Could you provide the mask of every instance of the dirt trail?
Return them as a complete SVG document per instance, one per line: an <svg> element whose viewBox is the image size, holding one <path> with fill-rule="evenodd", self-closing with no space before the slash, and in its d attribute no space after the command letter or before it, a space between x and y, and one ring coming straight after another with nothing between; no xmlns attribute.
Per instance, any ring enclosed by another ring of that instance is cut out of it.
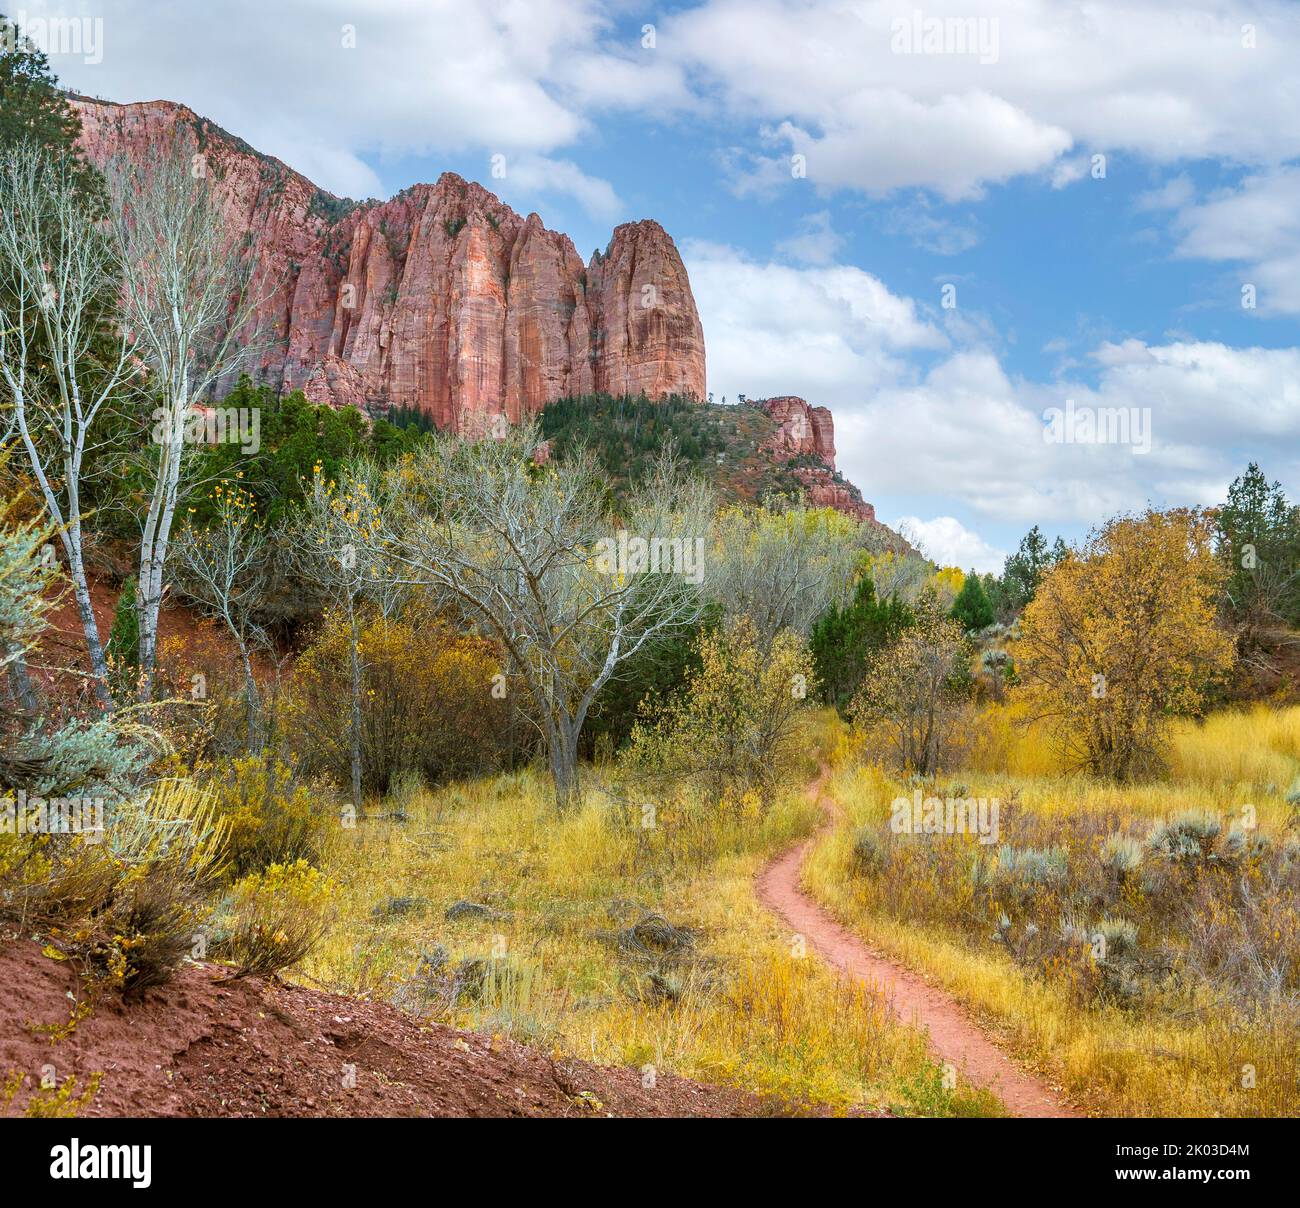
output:
<svg viewBox="0 0 1300 1208"><path fill-rule="evenodd" d="M970 1019L958 1002L910 971L872 952L864 943L841 926L800 887L800 871L815 838L786 851L766 867L758 877L757 890L760 900L829 964L881 991L900 1020L927 1029L933 1052L943 1061L950 1062L972 1082L997 1094L1010 1112L1019 1117L1072 1118L1079 1116L1048 1085L1017 1067ZM833 819L833 807L822 791L827 772L824 768L808 791L826 810L828 827Z"/></svg>

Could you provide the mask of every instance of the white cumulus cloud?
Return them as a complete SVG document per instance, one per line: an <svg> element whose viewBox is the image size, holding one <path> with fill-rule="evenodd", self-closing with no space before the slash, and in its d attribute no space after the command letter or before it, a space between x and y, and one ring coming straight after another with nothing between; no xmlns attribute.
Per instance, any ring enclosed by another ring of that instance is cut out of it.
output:
<svg viewBox="0 0 1300 1208"><path fill-rule="evenodd" d="M1300 167L1293 166L1248 176L1234 189L1222 191L1201 202L1183 205L1175 222L1181 236L1177 254L1184 257L1239 264L1242 284L1254 284L1260 313L1300 314Z"/></svg>
<svg viewBox="0 0 1300 1208"><path fill-rule="evenodd" d="M1208 157L1244 164L1275 165L1300 155L1300 109L1294 104L1294 64L1300 56L1300 9L1284 0L1220 0L1212 5L1175 5L1162 0L965 0L958 14L906 0L864 0L851 4L797 0L708 0L666 19L659 40L661 52L684 66L699 95L781 144L787 160L772 159L764 183L791 182L788 154L807 154L808 181L825 189L848 188L874 193L919 185L949 198L976 196L987 184L1041 172L1060 187L1080 175L1080 150L1130 153L1164 165ZM980 52L980 36L947 40L940 53L903 53L894 31L921 18L953 18L997 47L994 58Z"/></svg>
<svg viewBox="0 0 1300 1208"><path fill-rule="evenodd" d="M872 382L906 373L905 354L911 350L946 347L947 339L912 300L894 295L878 278L855 267L841 264L798 267L752 258L729 246L686 240L682 250L707 339L709 388L718 399L806 392L812 402L855 396Z"/></svg>
<svg viewBox="0 0 1300 1208"><path fill-rule="evenodd" d="M901 533L928 558L941 566L954 566L965 571L973 569L981 574L1000 572L1007 555L1005 551L995 548L978 534L967 528L952 516L939 516L926 520L913 516L904 516L891 523L890 527Z"/></svg>

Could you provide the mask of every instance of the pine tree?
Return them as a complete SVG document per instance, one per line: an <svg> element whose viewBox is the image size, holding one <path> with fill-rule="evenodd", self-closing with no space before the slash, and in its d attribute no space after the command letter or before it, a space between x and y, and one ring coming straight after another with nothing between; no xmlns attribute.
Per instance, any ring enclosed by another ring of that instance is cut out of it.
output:
<svg viewBox="0 0 1300 1208"><path fill-rule="evenodd" d="M35 140L44 146L70 149L75 142L81 123L58 90L56 78L51 74L47 56L25 38L9 19L0 13L0 143L16 142L25 138Z"/></svg>
<svg viewBox="0 0 1300 1208"><path fill-rule="evenodd" d="M814 624L810 636L810 647L823 699L844 712L862 680L868 659L875 651L888 644L914 620L910 607L897 599L881 600L876 597L874 579L867 573L859 582L852 600L844 606L831 605Z"/></svg>
<svg viewBox="0 0 1300 1208"><path fill-rule="evenodd" d="M950 611L950 616L960 623L965 632L972 633L983 629L993 624L995 619L994 611L979 576L972 570L966 577Z"/></svg>
<svg viewBox="0 0 1300 1208"><path fill-rule="evenodd" d="M1251 463L1246 472L1231 484L1227 501L1218 514L1218 545L1228 564L1227 600L1234 616L1251 630L1279 618L1293 625L1300 624L1300 510L1288 501L1278 481L1270 484L1256 463Z"/></svg>
<svg viewBox="0 0 1300 1208"><path fill-rule="evenodd" d="M102 182L92 166L81 157L77 147L81 126L80 118L59 87L57 78L51 71L46 54L23 36L14 22L0 12L0 148L27 142L55 155L66 155L75 165L79 186L86 199L102 200Z"/></svg>
<svg viewBox="0 0 1300 1208"><path fill-rule="evenodd" d="M1033 599L1044 575L1067 556L1068 550L1060 536L1050 547L1039 527L1035 524L1020 542L1016 553L1007 558L996 595L996 609L999 619L1008 620L1021 612Z"/></svg>
<svg viewBox="0 0 1300 1208"><path fill-rule="evenodd" d="M124 583L120 592L106 650L107 656L114 681L114 695L125 700L134 694L134 684L139 665L139 646L140 634L136 578L130 575Z"/></svg>

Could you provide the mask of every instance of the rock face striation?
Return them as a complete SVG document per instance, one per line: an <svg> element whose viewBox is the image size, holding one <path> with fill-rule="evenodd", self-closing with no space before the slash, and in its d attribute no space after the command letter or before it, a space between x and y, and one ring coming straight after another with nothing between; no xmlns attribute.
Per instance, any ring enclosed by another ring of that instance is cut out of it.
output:
<svg viewBox="0 0 1300 1208"><path fill-rule="evenodd" d="M584 263L568 236L547 229L536 213L521 217L487 190L452 173L403 191L387 202L342 200L180 104L163 101L124 105L72 96L82 124L81 146L100 169L116 161L138 166L181 145L214 184L231 245L249 257L255 314L241 337L249 354L238 370L278 389L300 389L315 402L382 416L395 407L423 414L440 428L479 436L501 415L513 423L560 397L587 393L707 396L703 332L684 265L672 240L658 223L648 220L617 226L607 248ZM830 411L790 395L755 402L777 425L764 450L773 460L788 464L810 501L874 523L874 509L835 469L834 423Z"/></svg>
<svg viewBox="0 0 1300 1208"><path fill-rule="evenodd" d="M835 459L834 430L832 413L827 408L810 406L804 399L796 396L781 396L758 401L757 405L778 424L778 432L770 447L776 452L792 456L807 455L821 460L833 470Z"/></svg>
<svg viewBox="0 0 1300 1208"><path fill-rule="evenodd" d="M302 388L315 402L359 406L377 416L395 406L420 411L441 428L480 432L499 414L516 421L560 396L596 392L706 397L704 337L684 265L669 234L651 220L617 226L607 249L584 264L568 236L548 230L535 213L522 218L483 187L447 172L433 185L415 185L386 202L353 203L335 197L181 105L163 101L122 105L75 97L86 154L100 168L120 157L137 164L182 142L215 184L233 245L246 247L254 265L252 287L258 310L245 337L252 347L247 370L258 380L284 389Z"/></svg>

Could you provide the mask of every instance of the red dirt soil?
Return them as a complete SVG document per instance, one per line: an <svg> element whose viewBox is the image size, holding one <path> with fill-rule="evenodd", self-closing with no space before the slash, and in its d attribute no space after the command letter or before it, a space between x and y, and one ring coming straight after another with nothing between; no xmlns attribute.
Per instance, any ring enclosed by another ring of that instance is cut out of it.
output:
<svg viewBox="0 0 1300 1208"><path fill-rule="evenodd" d="M887 1000L900 1021L926 1029L932 1051L940 1060L952 1063L972 1083L996 1093L1010 1113L1019 1117L1074 1118L1079 1114L1065 1104L1058 1091L1018 1067L984 1033L956 1000L910 971L872 951L826 912L801 886L801 868L815 838L785 852L766 867L757 879L758 898L796 934L801 935L827 963L872 988ZM827 772L825 768L809 788L809 795L822 804L830 826L833 808L822 791Z"/></svg>
<svg viewBox="0 0 1300 1208"><path fill-rule="evenodd" d="M115 993L106 993L69 1036L52 1043L33 1026L66 1024L84 987L70 963L46 957L35 941L0 935L0 1085L18 1070L29 1079L8 1110L20 1114L45 1065L53 1065L58 1083L75 1074L78 1092L96 1071L104 1075L97 1097L80 1115L91 1117L743 1117L781 1114L770 1101L660 1073L653 1088L644 1087L641 1072L557 1058L508 1040L421 1023L387 1005L253 978L222 984L228 970L213 965L186 965L171 985L147 993L142 1003L125 1005Z"/></svg>
<svg viewBox="0 0 1300 1208"><path fill-rule="evenodd" d="M192 675L200 672L208 678L211 692L223 685L226 690L241 691L242 677L237 647L222 626L169 594L160 610L158 668L163 683L159 691L166 696L166 680L178 680L188 693ZM29 671L39 691L63 704L93 710L84 632L70 585L65 583L55 607L47 614L48 628L29 660ZM121 587L102 575L89 575L90 591L102 645L108 644ZM254 656L254 671L260 681L270 677L272 669L265 657Z"/></svg>

